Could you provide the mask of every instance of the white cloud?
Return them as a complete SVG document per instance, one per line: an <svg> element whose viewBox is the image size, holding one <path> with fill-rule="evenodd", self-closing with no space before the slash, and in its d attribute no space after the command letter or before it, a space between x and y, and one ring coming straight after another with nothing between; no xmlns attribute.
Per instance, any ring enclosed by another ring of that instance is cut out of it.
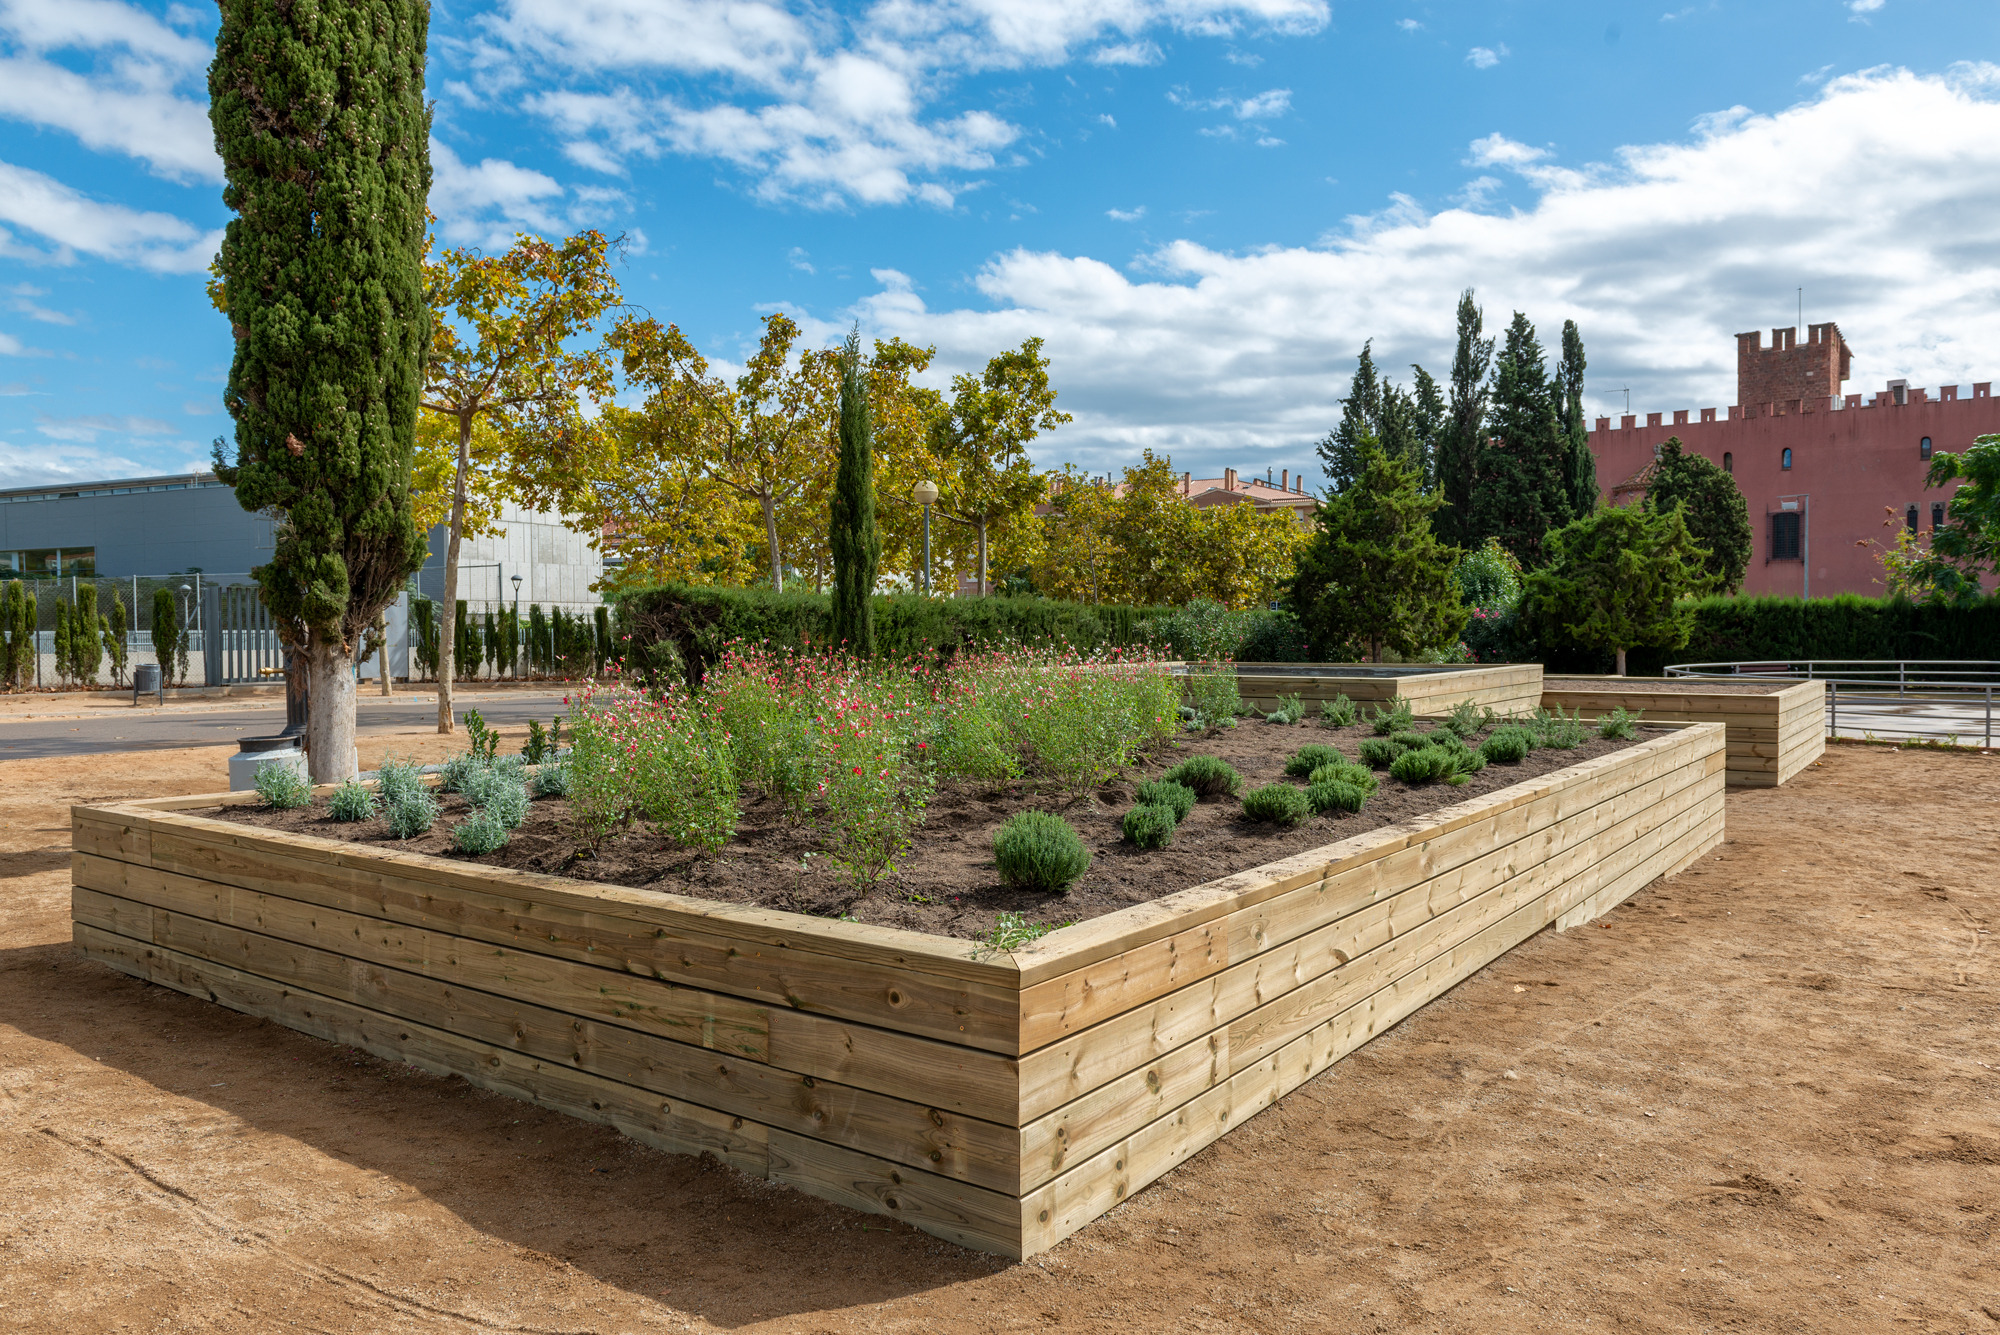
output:
<svg viewBox="0 0 2000 1335"><path fill-rule="evenodd" d="M46 352L23 343L20 339L0 330L0 356L26 357L47 356Z"/></svg>
<svg viewBox="0 0 2000 1335"><path fill-rule="evenodd" d="M107 478L156 475L164 471L154 462L143 462L127 454L85 446L37 443L31 446L20 445L0 439L0 489L97 480Z"/></svg>
<svg viewBox="0 0 2000 1335"><path fill-rule="evenodd" d="M1129 211L1114 209L1107 210L1106 216L1116 221L1125 222L1134 222L1143 218L1146 213L1146 206L1142 205Z"/></svg>
<svg viewBox="0 0 2000 1335"><path fill-rule="evenodd" d="M1456 207L1431 212L1404 198L1317 244L1228 253L1180 240L1150 253L1137 274L1089 256L1018 250L995 256L975 278L983 307L931 310L905 281L852 310L867 330L938 345L940 373L977 368L998 348L1045 336L1054 378L1077 422L1050 437L1038 457L1115 468L1149 446L1198 467L1264 458L1297 466L1335 419L1345 377L1362 342L1373 337L1378 364L1447 369L1456 294L1476 286L1492 330L1520 308L1552 343L1566 317L1582 328L1592 365L1586 407L1612 413L1619 401L1597 386L1631 385L1635 412L1727 405L1733 400L1736 331L1790 322L1794 287L1805 285L1809 319L1837 319L1857 354L1853 391L1905 374L1922 386L1995 378L2000 318L2000 67L1984 64L1929 78L1891 69L1835 79L1809 101L1775 114L1710 118L1681 141L1627 147L1610 163L1560 173L1541 158L1522 165L1551 172L1520 211L1496 215Z"/></svg>
<svg viewBox="0 0 2000 1335"><path fill-rule="evenodd" d="M815 266L810 263L809 253L803 248L794 246L788 253L788 263L792 269L811 275L817 272Z"/></svg>
<svg viewBox="0 0 2000 1335"><path fill-rule="evenodd" d="M569 231L579 218L590 214L590 208L563 210L565 188L547 175L502 159L486 158L473 165L465 162L448 146L433 138L430 146L433 175L429 204L438 217L440 235L449 242L498 249L510 245L515 234L523 231L547 235Z"/></svg>
<svg viewBox="0 0 2000 1335"><path fill-rule="evenodd" d="M1102 66L1149 66L1159 63L1165 56L1159 45L1149 41L1121 43L1095 50L1089 57L1091 63Z"/></svg>
<svg viewBox="0 0 2000 1335"><path fill-rule="evenodd" d="M1114 117L1107 113L1100 113L1097 118L1099 122L1114 129L1117 128L1117 123Z"/></svg>
<svg viewBox="0 0 2000 1335"><path fill-rule="evenodd" d="M1468 165L1483 166L1499 166L1516 168L1540 161L1549 156L1547 151L1510 140L1499 131L1472 142L1470 149L1471 154Z"/></svg>
<svg viewBox="0 0 2000 1335"><path fill-rule="evenodd" d="M1879 11L1884 7L1885 0L1850 0L1848 7L1852 15L1857 18Z"/></svg>
<svg viewBox="0 0 2000 1335"><path fill-rule="evenodd" d="M88 149L123 153L147 162L155 172L170 179L220 181L222 166L214 151L200 75L213 52L207 44L173 31L148 14L111 0L8 0L0 5L0 33L11 50L0 56L0 115L73 134ZM87 74L45 57L50 51L89 52L91 68ZM181 96L178 89L193 90L195 97Z"/></svg>
<svg viewBox="0 0 2000 1335"><path fill-rule="evenodd" d="M1424 24L1414 18L1403 18L1396 21L1396 26L1403 31L1413 33L1424 29Z"/></svg>
<svg viewBox="0 0 2000 1335"><path fill-rule="evenodd" d="M1500 44L1496 49L1482 46L1474 46L1467 52L1466 61L1476 68L1485 69L1495 66L1510 52L1504 44Z"/></svg>
<svg viewBox="0 0 2000 1335"><path fill-rule="evenodd" d="M571 160L597 171L618 172L625 158L671 153L719 160L743 172L757 197L826 207L917 202L947 207L971 184L968 176L1005 165L1000 156L1022 133L996 111L976 107L945 117L932 108L965 74L1087 61L1101 65L1148 65L1164 58L1155 31L1224 38L1246 29L1281 34L1317 32L1329 20L1327 0L1080 0L1076 4L1003 0L880 0L853 18L817 8L795 12L769 0L505 0L471 57L489 89L534 83L555 88L524 103L557 126Z"/></svg>
<svg viewBox="0 0 2000 1335"><path fill-rule="evenodd" d="M75 315L43 307L32 299L48 295L47 291L22 282L6 289L11 308L18 313L41 322L68 326L77 324L78 320Z"/></svg>
<svg viewBox="0 0 2000 1335"><path fill-rule="evenodd" d="M1262 120L1280 117L1289 112L1290 89L1273 89L1243 100L1234 106L1234 114L1241 120Z"/></svg>
<svg viewBox="0 0 2000 1335"><path fill-rule="evenodd" d="M95 200L39 172L0 162L0 254L37 262L68 264L77 252L163 273L190 273L205 269L220 243L221 231L204 232L174 215L139 211ZM6 230L6 224L38 234L51 244L45 249L22 244Z"/></svg>
<svg viewBox="0 0 2000 1335"><path fill-rule="evenodd" d="M61 418L38 415L36 428L40 434L54 440L70 443L93 444L101 434L109 434L145 438L175 435L177 429L163 421L142 416L111 414L90 414Z"/></svg>

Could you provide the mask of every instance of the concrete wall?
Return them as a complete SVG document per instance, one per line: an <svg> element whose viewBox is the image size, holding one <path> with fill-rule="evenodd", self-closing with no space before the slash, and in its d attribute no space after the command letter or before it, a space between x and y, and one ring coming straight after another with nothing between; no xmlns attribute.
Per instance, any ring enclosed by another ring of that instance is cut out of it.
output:
<svg viewBox="0 0 2000 1335"><path fill-rule="evenodd" d="M511 578L522 576L517 599L524 613L530 605L588 607L603 601L590 587L603 576L602 554L590 546L588 535L571 531L556 516L507 504L499 517L506 534L465 540L461 545L459 596L475 607L513 605L516 594ZM418 580L425 596L441 598L447 533L441 524L430 535L431 556Z"/></svg>
<svg viewBox="0 0 2000 1335"><path fill-rule="evenodd" d="M1885 393L1864 404L1861 396L1731 408L1726 417L1712 409L1648 415L1643 426L1627 415L1615 429L1603 418L1589 438L1601 491L1616 502L1636 499L1637 491L1618 491L1652 461L1654 446L1676 435L1688 453L1701 455L1720 466L1728 453L1734 477L1746 499L1753 532L1753 553L1743 592L1798 596L1806 589L1806 566L1800 560L1770 561L1771 513L1781 509L1781 498L1809 495L1810 594L1882 594L1877 547L1858 546L1869 541L1892 544L1910 504L1918 506L1920 528L1929 533L1935 502L1948 500L1949 490L1923 487L1928 465L1919 452L1922 437L1930 437L1936 451L1963 451L1977 435L2000 433L2000 404L1981 383L1970 397L1957 398L1957 386L1933 392L1913 388L1900 406ZM1785 448L1792 449L1792 468L1782 468Z"/></svg>
<svg viewBox="0 0 2000 1335"><path fill-rule="evenodd" d="M143 479L152 486L176 488L0 503L0 551L54 548L94 548L99 575L159 574L199 567L206 572L242 573L271 559L270 521L241 509L231 488L217 484L189 486L190 479ZM110 481L78 488L78 492L129 485Z"/></svg>

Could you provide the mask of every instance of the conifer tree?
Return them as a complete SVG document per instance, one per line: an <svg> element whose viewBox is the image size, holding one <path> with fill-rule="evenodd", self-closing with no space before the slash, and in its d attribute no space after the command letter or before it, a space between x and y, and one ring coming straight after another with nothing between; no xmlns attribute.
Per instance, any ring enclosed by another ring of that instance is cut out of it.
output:
<svg viewBox="0 0 2000 1335"><path fill-rule="evenodd" d="M160 668L163 685L177 685L176 666L181 638L176 603L172 590L168 587L162 586L155 589L153 600L151 638L157 663Z"/></svg>
<svg viewBox="0 0 2000 1335"><path fill-rule="evenodd" d="M1488 377L1493 355L1493 339L1482 338L1483 313L1475 302L1473 289L1463 291L1457 309L1457 339L1452 366L1445 422L1439 438L1435 472L1444 505L1436 520L1442 538L1465 547L1477 545L1472 535L1472 499L1478 452L1483 442L1489 397Z"/></svg>
<svg viewBox="0 0 2000 1335"><path fill-rule="evenodd" d="M83 686L94 685L102 662L104 628L97 607L97 587L93 584L80 584L77 590L77 602L71 613L70 650L72 675Z"/></svg>
<svg viewBox="0 0 2000 1335"><path fill-rule="evenodd" d="M1695 620L1690 598L1713 587L1704 566L1708 555L1689 534L1680 505L1662 513L1644 505L1604 507L1549 534L1547 566L1529 573L1524 583L1524 606L1538 624L1545 643L1569 643L1615 653L1617 675L1625 675L1627 650L1639 646L1678 648L1688 643Z"/></svg>
<svg viewBox="0 0 2000 1335"><path fill-rule="evenodd" d="M1569 495L1571 516L1588 515L1597 505L1598 493L1594 458L1590 451L1582 401L1583 382L1586 363L1581 337L1574 320L1564 320L1561 359L1556 376L1559 416L1565 443L1565 487Z"/></svg>
<svg viewBox="0 0 2000 1335"><path fill-rule="evenodd" d="M1431 516L1443 504L1436 492L1423 492L1415 469L1388 456L1371 436L1360 440L1359 474L1349 488L1330 497L1316 512L1316 529L1299 559L1288 599L1317 653L1325 654L1357 639L1366 645L1371 661L1380 662L1385 646L1405 656L1448 645L1458 637L1468 618L1453 571L1463 552L1440 542L1431 530Z"/></svg>
<svg viewBox="0 0 2000 1335"><path fill-rule="evenodd" d="M1438 486L1438 457L1449 421L1448 409L1438 382L1420 365L1413 365L1413 388L1409 396L1413 429L1420 446L1422 483L1427 491Z"/></svg>
<svg viewBox="0 0 2000 1335"><path fill-rule="evenodd" d="M851 331L842 349L837 423L839 462L831 504L829 537L834 569L831 612L833 637L852 654L865 657L874 654L872 600L880 555L880 543L875 523L871 409L868 380L857 329Z"/></svg>
<svg viewBox="0 0 2000 1335"><path fill-rule="evenodd" d="M24 675L32 675L33 662L31 596L25 596L21 581L8 581L4 596L0 601L0 689L11 690L24 684Z"/></svg>
<svg viewBox="0 0 2000 1335"><path fill-rule="evenodd" d="M1678 505L1685 507L1685 523L1695 542L1707 551L1706 571L1717 590L1734 594L1741 585L1752 553L1752 530L1746 502L1732 476L1701 455L1686 454L1677 436L1664 442L1651 469L1645 504L1662 514Z"/></svg>
<svg viewBox="0 0 2000 1335"><path fill-rule="evenodd" d="M72 675L71 630L71 604L58 594L55 607L55 622L52 639L55 674L60 685L67 685Z"/></svg>
<svg viewBox="0 0 2000 1335"><path fill-rule="evenodd" d="M1360 352L1356 371L1351 379L1347 396L1342 399L1342 416L1333 431L1321 441L1318 449L1331 490L1336 493L1345 490L1360 474L1360 445L1364 438L1379 438L1379 424L1382 408L1381 386L1372 357L1371 339Z"/></svg>
<svg viewBox="0 0 2000 1335"><path fill-rule="evenodd" d="M1471 536L1480 540L1493 535L1529 568L1542 564L1546 534L1573 518L1570 494L1564 482L1567 445L1561 430L1554 385L1547 373L1545 355L1532 325L1522 313L1515 312L1495 361L1489 427L1491 438L1476 451L1470 519Z"/></svg>
<svg viewBox="0 0 2000 1335"><path fill-rule="evenodd" d="M319 783L354 774L355 660L367 628L425 560L425 538L413 518L410 481L423 360L431 328L422 272L429 179L424 71L429 6L424 0L221 0L216 57L210 68L211 119L226 178L224 201L235 212L216 263L236 344L224 403L236 424L233 462L218 447L217 470L246 510L279 512L273 560L253 572L280 632L306 677L311 705L307 732L310 778Z"/></svg>
<svg viewBox="0 0 2000 1335"><path fill-rule="evenodd" d="M130 619L120 591L114 587L111 609L103 617L103 643L109 657L114 684L122 688L126 683L129 658L129 647L127 635Z"/></svg>

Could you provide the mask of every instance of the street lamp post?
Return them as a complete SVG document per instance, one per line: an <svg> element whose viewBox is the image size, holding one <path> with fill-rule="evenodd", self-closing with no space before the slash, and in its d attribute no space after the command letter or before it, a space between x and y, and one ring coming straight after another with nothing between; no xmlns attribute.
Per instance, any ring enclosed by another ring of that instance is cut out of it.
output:
<svg viewBox="0 0 2000 1335"><path fill-rule="evenodd" d="M518 663L520 628L518 602L523 577L517 573L511 577L514 593L514 621L511 628L512 642L509 647L510 667L516 679L520 676Z"/></svg>
<svg viewBox="0 0 2000 1335"><path fill-rule="evenodd" d="M924 516L923 531L922 590L927 597L932 593L931 568L931 507L939 496L939 487L928 481L921 481L913 488L912 499L922 507Z"/></svg>

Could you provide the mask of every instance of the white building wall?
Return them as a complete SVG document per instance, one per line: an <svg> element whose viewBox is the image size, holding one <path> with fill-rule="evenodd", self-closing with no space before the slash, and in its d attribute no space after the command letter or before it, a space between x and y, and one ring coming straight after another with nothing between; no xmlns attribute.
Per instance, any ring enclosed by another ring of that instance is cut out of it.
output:
<svg viewBox="0 0 2000 1335"><path fill-rule="evenodd" d="M588 535L570 530L555 513L529 510L511 503L502 507L499 521L504 534L467 539L461 544L459 594L472 608L482 609L485 604L512 606L517 597L512 577L519 576L518 603L524 614L531 604L575 610L596 607L603 599L590 587L603 577L602 554L591 546ZM431 558L420 578L423 594L441 598L443 557L447 538L443 525L431 532Z"/></svg>

